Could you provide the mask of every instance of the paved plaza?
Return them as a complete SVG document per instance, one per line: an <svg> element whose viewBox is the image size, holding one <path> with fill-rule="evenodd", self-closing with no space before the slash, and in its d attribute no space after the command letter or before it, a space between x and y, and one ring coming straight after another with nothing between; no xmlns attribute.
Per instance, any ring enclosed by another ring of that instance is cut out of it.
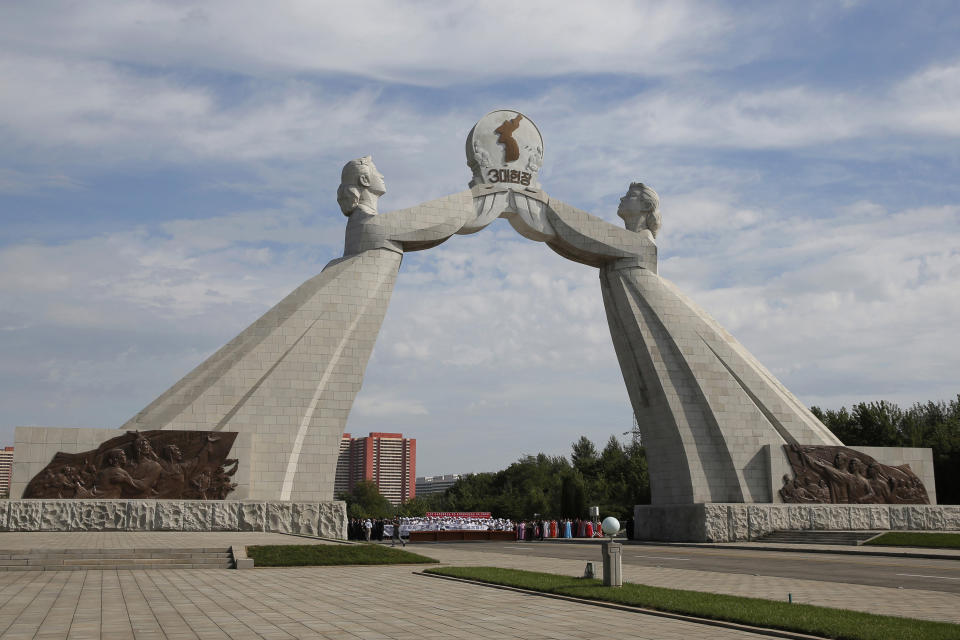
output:
<svg viewBox="0 0 960 640"><path fill-rule="evenodd" d="M794 602L828 607L843 608L885 615L892 615L960 623L960 595L935 591L890 588L837 582L819 581L735 573L710 572L666 567L652 567L631 565L623 563L623 580L649 585L786 601L788 593L792 595ZM449 550L439 544L414 549L446 564L507 567L572 575L583 575L584 562L577 560ZM601 553L598 547L597 558L599 563Z"/></svg>
<svg viewBox="0 0 960 640"><path fill-rule="evenodd" d="M99 638L342 638L346 639L463 638L516 636L567 640L601 635L668 640L706 634L716 639L767 637L763 635L415 575L418 566L265 568L242 571L214 570L13 571L0 573L0 638L20 639ZM960 598L954 594L664 568L624 567L625 579L648 584L780 599L789 591L801 602L960 622ZM0 533L0 548L112 548L213 547L234 545L323 543L306 538L266 533L110 533ZM456 550L440 545L414 545L412 549L453 565L494 565L577 574L584 569L579 561Z"/></svg>
<svg viewBox="0 0 960 640"><path fill-rule="evenodd" d="M353 639L488 638L522 634L525 639L540 638L562 639L596 637L600 631L626 638L679 639L705 632L701 625L413 575L411 567L340 567L322 568L264 569L245 571L182 570L51 572L12 572L2 578L0 626L3 638L234 638L332 638ZM711 638L724 639L762 636L709 627Z"/></svg>

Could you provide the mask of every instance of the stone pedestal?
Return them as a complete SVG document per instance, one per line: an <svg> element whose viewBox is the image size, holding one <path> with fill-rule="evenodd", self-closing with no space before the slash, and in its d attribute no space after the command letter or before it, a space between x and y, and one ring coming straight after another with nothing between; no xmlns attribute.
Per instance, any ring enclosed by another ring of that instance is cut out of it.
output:
<svg viewBox="0 0 960 640"><path fill-rule="evenodd" d="M753 540L776 530L811 530L832 531L871 530L960 531L960 505L886 505L719 503L668 505L636 505L634 512L634 538L640 540L691 542L731 542Z"/></svg>
<svg viewBox="0 0 960 640"><path fill-rule="evenodd" d="M0 500L0 531L170 531L200 532L211 531L261 531L341 539L347 539L346 504L341 501L311 502L249 501L140 500L28 499Z"/></svg>
<svg viewBox="0 0 960 640"><path fill-rule="evenodd" d="M606 586L618 587L622 586L622 545L612 541L602 543L603 575L603 585Z"/></svg>

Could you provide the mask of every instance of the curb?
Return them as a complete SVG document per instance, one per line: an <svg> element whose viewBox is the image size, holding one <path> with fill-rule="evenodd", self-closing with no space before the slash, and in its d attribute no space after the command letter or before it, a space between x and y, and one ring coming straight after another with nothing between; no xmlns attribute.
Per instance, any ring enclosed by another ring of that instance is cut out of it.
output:
<svg viewBox="0 0 960 640"><path fill-rule="evenodd" d="M357 544L362 541L354 541L346 539L334 538L287 532L269 532L272 533L276 533L280 535L284 535L315 540L321 540L332 543L341 544Z"/></svg>
<svg viewBox="0 0 960 640"><path fill-rule="evenodd" d="M633 541L629 541L624 543L639 546L660 546L682 548L730 549L737 550L755 551L833 554L853 556L872 556L910 558L948 560L960 560L960 555L949 555L927 552L919 552L872 550L854 550L841 547L837 547L828 549L818 548L759 546L740 545L726 543L720 544L682 543ZM863 546L859 546L855 549L863 549Z"/></svg>
<svg viewBox="0 0 960 640"><path fill-rule="evenodd" d="M698 617L602 601L585 599L558 594L554 594L508 586L455 577L430 574L420 571L414 571L413 575L447 580L554 599L653 616L723 628L760 635L785 638L792 640L823 640L824 636L815 636L794 632L760 627L725 621Z"/></svg>
<svg viewBox="0 0 960 640"><path fill-rule="evenodd" d="M732 543L693 543L671 542L645 541L622 539L616 538L616 542L626 545L637 546L653 546L695 549L727 549L753 551L786 552L834 554L857 556L872 556L929 559L948 560L960 560L960 555L954 555L926 551L866 550L862 544L856 547L834 546L828 549L820 548L808 548L797 546L748 545ZM607 539L549 539L542 541L554 544L597 544Z"/></svg>

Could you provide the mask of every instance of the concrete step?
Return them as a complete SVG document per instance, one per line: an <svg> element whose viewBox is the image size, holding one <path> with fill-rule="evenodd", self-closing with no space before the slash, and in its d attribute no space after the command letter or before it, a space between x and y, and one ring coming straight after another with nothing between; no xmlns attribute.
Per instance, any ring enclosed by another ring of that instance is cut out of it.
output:
<svg viewBox="0 0 960 640"><path fill-rule="evenodd" d="M230 552L205 554L195 553L112 553L108 554L98 553L75 554L53 553L32 553L0 554L0 561L22 559L48 559L53 560L71 558L110 559L147 558L208 558L212 557L221 558L230 558Z"/></svg>
<svg viewBox="0 0 960 640"><path fill-rule="evenodd" d="M45 570L97 570L171 568L233 568L233 559L229 548L156 548L134 549L87 549L76 549L0 550L0 571Z"/></svg>
<svg viewBox="0 0 960 640"><path fill-rule="evenodd" d="M51 566L35 565L13 566L0 566L0 573L12 571L72 571L85 570L94 571L117 570L144 570L167 569L233 569L232 562L215 565L186 563L178 564L150 565L137 564L123 565L114 565L108 564L93 566L77 566L73 565Z"/></svg>
<svg viewBox="0 0 960 640"><path fill-rule="evenodd" d="M0 557L15 554L50 554L73 555L95 554L100 555L116 555L135 554L141 556L155 554L194 554L205 555L213 553L229 553L230 549L225 547L215 548L117 548L113 549L101 548L80 548L76 549L66 548L59 549L51 548L23 550L25 549L0 549Z"/></svg>
<svg viewBox="0 0 960 640"><path fill-rule="evenodd" d="M830 531L808 530L787 530L782 531L775 531L756 540L760 542L794 544L816 544L850 546L857 546L879 534L879 531Z"/></svg>

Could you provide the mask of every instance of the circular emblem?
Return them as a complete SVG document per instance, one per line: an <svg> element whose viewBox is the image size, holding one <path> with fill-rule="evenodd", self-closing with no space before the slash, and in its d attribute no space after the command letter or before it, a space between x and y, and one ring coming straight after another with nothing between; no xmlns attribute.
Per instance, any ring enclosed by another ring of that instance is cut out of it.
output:
<svg viewBox="0 0 960 640"><path fill-rule="evenodd" d="M539 189L538 173L543 161L543 142L539 130L531 120L519 112L511 110L498 110L489 113L479 120L467 136L466 145L467 163L473 174L470 187L480 184L495 184L514 189L529 187Z"/></svg>

